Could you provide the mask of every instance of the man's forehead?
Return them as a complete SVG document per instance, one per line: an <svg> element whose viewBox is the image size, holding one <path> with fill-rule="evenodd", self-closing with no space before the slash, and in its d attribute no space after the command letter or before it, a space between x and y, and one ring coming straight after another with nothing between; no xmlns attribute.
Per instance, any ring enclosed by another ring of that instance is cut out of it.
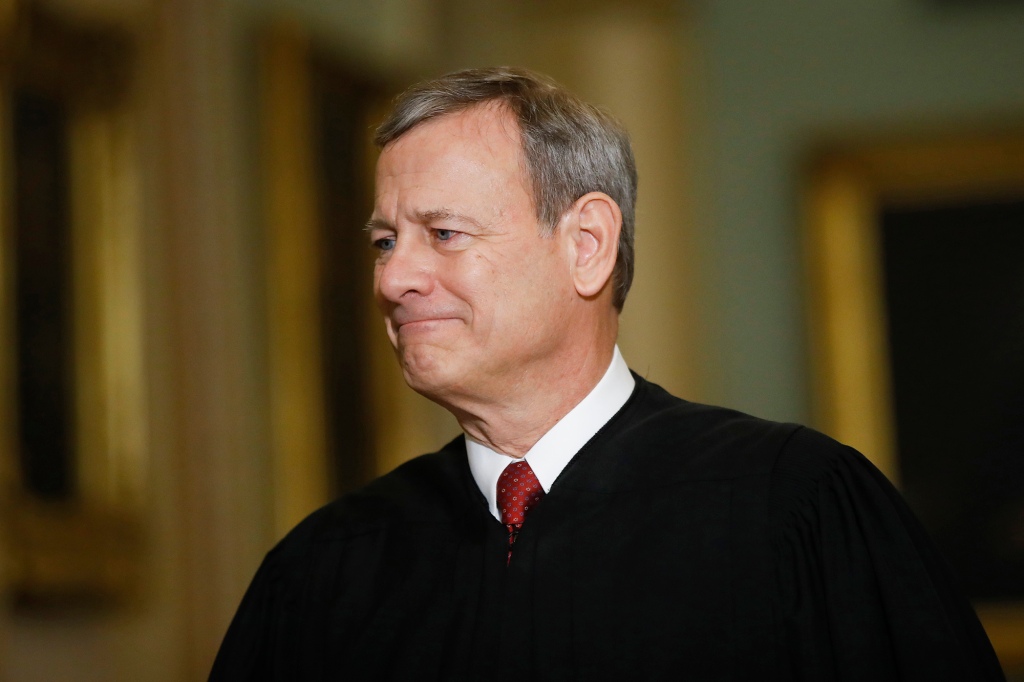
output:
<svg viewBox="0 0 1024 682"><path fill-rule="evenodd" d="M505 153L510 147L518 155L521 151L521 136L517 120L506 104L496 101L492 101L474 105L452 112L430 118L415 125L383 148L382 154L393 148L427 141L445 144L455 140L477 144L495 153Z"/></svg>
<svg viewBox="0 0 1024 682"><path fill-rule="evenodd" d="M425 121L412 128L384 147L377 164L375 218L384 218L383 213L389 213L389 203L396 189L407 198L414 196L430 205L416 207L423 216L405 215L423 223L439 221L454 201L458 210L464 198L482 193L493 198L511 191L517 185L525 192L527 200L532 206L533 200L529 173L525 164L516 120L507 107L494 103L470 107ZM455 210L446 219L459 217ZM426 215L433 210L438 215ZM492 207L497 208L497 203L491 202Z"/></svg>

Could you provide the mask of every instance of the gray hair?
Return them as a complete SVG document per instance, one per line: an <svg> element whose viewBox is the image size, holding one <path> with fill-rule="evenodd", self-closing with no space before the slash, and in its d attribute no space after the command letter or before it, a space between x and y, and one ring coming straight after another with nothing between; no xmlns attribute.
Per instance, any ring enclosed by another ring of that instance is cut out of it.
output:
<svg viewBox="0 0 1024 682"><path fill-rule="evenodd" d="M622 223L613 278L613 298L615 307L621 311L633 279L634 263L635 206L637 187L637 173L629 137L623 126L609 114L577 98L549 78L521 68L494 67L459 71L411 87L396 98L391 112L377 129L374 142L381 149L419 124L434 118L491 102L497 102L508 109L517 121L528 172L532 183L537 217L550 235L562 216L576 200L591 191L605 192L618 204L622 214Z"/></svg>

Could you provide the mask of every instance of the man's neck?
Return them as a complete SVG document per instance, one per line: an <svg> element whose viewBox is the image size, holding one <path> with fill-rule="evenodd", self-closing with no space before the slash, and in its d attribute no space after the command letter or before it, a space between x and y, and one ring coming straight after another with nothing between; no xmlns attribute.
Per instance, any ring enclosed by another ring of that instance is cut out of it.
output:
<svg viewBox="0 0 1024 682"><path fill-rule="evenodd" d="M471 438L498 452L514 457L522 457L536 444L538 440L587 396L605 374L612 359L614 344L576 357L572 363L563 363L560 371L544 372L534 380L519 382L518 391L510 390L513 400L499 404L479 405L467 410L449 406L464 432Z"/></svg>

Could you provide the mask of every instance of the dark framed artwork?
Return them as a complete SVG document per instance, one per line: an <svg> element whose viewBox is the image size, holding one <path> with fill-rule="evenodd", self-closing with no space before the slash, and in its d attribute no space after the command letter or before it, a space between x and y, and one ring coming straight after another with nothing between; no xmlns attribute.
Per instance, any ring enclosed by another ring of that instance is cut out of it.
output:
<svg viewBox="0 0 1024 682"><path fill-rule="evenodd" d="M836 147L816 157L808 175L806 241L813 390L817 426L863 451L897 484L948 560L974 603L1009 676L1024 676L1024 130L989 134Z"/></svg>
<svg viewBox="0 0 1024 682"><path fill-rule="evenodd" d="M146 418L142 346L141 227L134 106L131 99L132 43L123 35L62 24L31 5L22 5L3 38L11 48L0 54L0 359L0 500L0 541L3 551L3 597L20 607L102 606L126 602L132 597L140 569L142 504L145 497Z"/></svg>

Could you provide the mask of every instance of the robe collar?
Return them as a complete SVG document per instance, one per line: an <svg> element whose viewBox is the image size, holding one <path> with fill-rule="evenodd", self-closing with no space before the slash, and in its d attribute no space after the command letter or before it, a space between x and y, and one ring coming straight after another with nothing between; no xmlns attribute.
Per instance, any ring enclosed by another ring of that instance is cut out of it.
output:
<svg viewBox="0 0 1024 682"><path fill-rule="evenodd" d="M589 394L537 441L524 457L533 470L546 494L571 459L628 401L635 387L635 381L616 344L610 365L601 379ZM469 466L475 481L486 500L491 513L497 520L501 518L497 508L496 493L497 480L504 469L514 458L495 451L467 436L465 440Z"/></svg>

